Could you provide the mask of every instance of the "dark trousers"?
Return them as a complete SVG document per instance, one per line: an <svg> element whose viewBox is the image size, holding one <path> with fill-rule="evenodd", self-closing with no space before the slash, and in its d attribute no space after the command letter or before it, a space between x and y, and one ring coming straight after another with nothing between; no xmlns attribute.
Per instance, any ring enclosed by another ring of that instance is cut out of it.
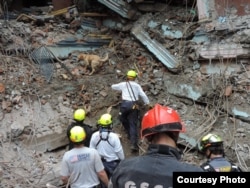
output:
<svg viewBox="0 0 250 188"><path fill-rule="evenodd" d="M137 109L132 109L133 103L134 102L128 101L124 101L121 103L120 110L120 120L127 134L130 139L131 144L135 146L136 144L137 146L138 138L138 124L137 126L138 120L139 110Z"/></svg>
<svg viewBox="0 0 250 188"><path fill-rule="evenodd" d="M103 164L108 177L110 180L110 178L112 175L115 169L118 165L120 162L120 160L117 160L108 162L103 159L102 160ZM103 188L107 188L101 181L101 186L99 187Z"/></svg>

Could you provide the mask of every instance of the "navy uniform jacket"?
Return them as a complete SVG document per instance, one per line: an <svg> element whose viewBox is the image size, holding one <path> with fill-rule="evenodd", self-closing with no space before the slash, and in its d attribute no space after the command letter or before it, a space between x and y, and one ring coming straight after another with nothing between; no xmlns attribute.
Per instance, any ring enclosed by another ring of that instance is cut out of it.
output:
<svg viewBox="0 0 250 188"><path fill-rule="evenodd" d="M202 168L207 172L242 172L241 168L240 168L226 159L225 157L215 157L217 158L210 159L201 165L201 169Z"/></svg>
<svg viewBox="0 0 250 188"><path fill-rule="evenodd" d="M188 172L205 172L199 167L191 164L185 163L180 161L181 155L178 149L164 145L156 145L150 144L147 153L144 155L136 157L126 159L121 162L115 170L112 177L111 176L109 188L118 188L141 187L147 187L151 188L158 187L165 187L163 188L173 187L173 172L178 172L183 171Z"/></svg>

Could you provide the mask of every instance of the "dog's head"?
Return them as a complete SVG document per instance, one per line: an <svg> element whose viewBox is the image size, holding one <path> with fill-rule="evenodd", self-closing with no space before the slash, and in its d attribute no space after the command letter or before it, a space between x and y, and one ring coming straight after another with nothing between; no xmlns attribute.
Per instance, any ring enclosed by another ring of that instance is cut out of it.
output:
<svg viewBox="0 0 250 188"><path fill-rule="evenodd" d="M77 57L78 61L85 60L86 56L86 54L79 54Z"/></svg>

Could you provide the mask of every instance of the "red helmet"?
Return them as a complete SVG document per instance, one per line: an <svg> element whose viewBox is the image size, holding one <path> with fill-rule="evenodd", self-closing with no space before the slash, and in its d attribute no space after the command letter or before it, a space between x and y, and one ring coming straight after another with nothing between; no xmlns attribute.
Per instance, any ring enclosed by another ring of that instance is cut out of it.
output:
<svg viewBox="0 0 250 188"><path fill-rule="evenodd" d="M169 107L163 106L159 105L161 104L156 104L155 106L144 115L142 120L141 135L142 138L147 137L147 136L162 132L184 132L186 131L184 123L183 123L178 114L175 110Z"/></svg>

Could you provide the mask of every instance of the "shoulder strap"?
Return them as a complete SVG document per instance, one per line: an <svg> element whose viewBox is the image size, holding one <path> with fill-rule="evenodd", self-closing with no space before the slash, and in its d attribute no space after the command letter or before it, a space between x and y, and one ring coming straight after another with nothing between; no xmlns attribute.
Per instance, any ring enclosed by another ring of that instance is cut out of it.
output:
<svg viewBox="0 0 250 188"><path fill-rule="evenodd" d="M107 141L109 145L113 147L111 143L109 141L109 135L111 131L109 129L108 132L108 136L105 138L102 137L101 132L103 130L100 130L99 133L100 138L97 143L95 147L96 149L97 147L102 140L105 141Z"/></svg>
<svg viewBox="0 0 250 188"><path fill-rule="evenodd" d="M136 101L136 98L131 85L129 81L128 80L126 85L130 96L133 102L134 101ZM129 85L133 95L133 98L128 87L128 85ZM134 99L135 100L133 100L133 99Z"/></svg>

